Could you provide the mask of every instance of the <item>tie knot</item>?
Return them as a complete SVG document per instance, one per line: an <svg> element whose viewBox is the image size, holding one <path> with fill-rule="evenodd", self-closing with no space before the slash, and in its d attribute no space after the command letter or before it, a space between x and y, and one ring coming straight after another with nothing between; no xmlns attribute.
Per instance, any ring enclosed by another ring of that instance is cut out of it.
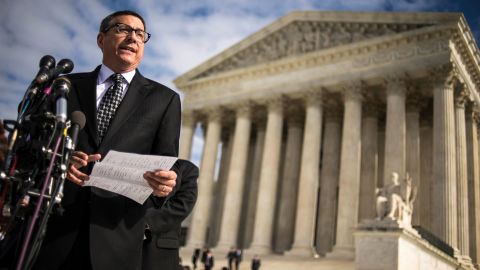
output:
<svg viewBox="0 0 480 270"><path fill-rule="evenodd" d="M111 80L113 80L114 84L121 84L123 80L123 78L122 74L118 73L115 73L110 76Z"/></svg>

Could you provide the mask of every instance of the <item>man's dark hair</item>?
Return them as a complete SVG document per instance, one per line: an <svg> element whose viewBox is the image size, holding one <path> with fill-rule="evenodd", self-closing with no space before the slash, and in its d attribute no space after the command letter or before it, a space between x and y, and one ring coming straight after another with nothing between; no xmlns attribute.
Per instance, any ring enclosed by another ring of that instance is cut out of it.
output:
<svg viewBox="0 0 480 270"><path fill-rule="evenodd" d="M105 17L102 21L100 25L99 32L105 32L111 25L112 20L117 17L119 16L128 15L134 16L140 19L142 22L144 26L144 31L146 31L146 25L144 20L142 16L135 12L130 10L124 10L122 11L118 11L111 14Z"/></svg>

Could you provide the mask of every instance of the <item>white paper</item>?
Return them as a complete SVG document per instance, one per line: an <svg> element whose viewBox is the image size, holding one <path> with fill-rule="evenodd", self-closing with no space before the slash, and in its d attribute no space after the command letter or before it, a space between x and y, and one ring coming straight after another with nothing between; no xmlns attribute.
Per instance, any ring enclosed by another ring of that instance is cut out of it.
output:
<svg viewBox="0 0 480 270"><path fill-rule="evenodd" d="M111 150L102 161L95 164L89 180L85 182L85 186L93 186L125 196L141 204L143 204L153 190L142 176L146 171L165 170L170 170L177 159L176 157L148 155L144 155L129 153L115 151Z"/></svg>

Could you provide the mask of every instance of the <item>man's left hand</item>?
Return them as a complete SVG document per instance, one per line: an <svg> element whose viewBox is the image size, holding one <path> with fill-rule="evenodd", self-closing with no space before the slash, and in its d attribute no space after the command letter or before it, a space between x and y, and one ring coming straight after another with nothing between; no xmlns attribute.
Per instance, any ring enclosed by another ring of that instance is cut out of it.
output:
<svg viewBox="0 0 480 270"><path fill-rule="evenodd" d="M152 172L150 171L145 172L143 176L153 190L153 195L160 197L165 197L169 195L173 190L176 184L177 174L173 171L159 171L161 170Z"/></svg>

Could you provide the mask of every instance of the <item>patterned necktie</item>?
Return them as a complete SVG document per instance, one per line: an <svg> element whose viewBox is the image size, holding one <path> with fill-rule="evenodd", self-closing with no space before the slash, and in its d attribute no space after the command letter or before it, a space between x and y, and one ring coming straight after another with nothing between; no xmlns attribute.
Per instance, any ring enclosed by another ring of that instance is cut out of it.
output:
<svg viewBox="0 0 480 270"><path fill-rule="evenodd" d="M123 76L118 73L114 73L110 78L114 82L108 89L101 101L98 108L97 113L97 126L99 141L101 142L103 138L107 131L111 121L119 105L122 100L122 94L123 90L122 85Z"/></svg>

